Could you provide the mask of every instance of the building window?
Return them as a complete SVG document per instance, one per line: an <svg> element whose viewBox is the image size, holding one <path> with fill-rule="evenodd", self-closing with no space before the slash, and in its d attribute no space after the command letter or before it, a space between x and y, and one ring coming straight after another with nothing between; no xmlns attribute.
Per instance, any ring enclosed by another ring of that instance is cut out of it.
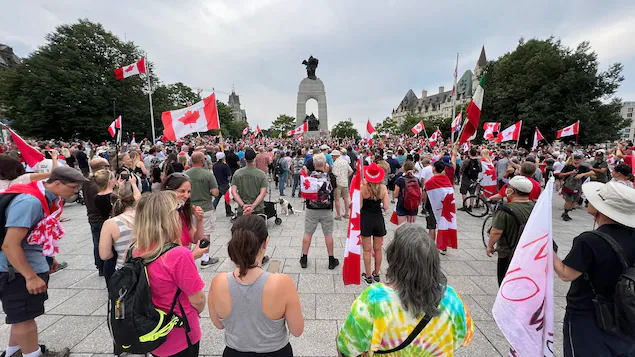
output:
<svg viewBox="0 0 635 357"><path fill-rule="evenodd" d="M633 113L628 113L627 116L627 118L632 118L633 117Z"/></svg>
<svg viewBox="0 0 635 357"><path fill-rule="evenodd" d="M625 128L624 131L626 133L630 133L630 128Z"/></svg>
<svg viewBox="0 0 635 357"><path fill-rule="evenodd" d="M632 113L634 109L635 108L630 107L632 108L628 108L627 111L630 113Z"/></svg>

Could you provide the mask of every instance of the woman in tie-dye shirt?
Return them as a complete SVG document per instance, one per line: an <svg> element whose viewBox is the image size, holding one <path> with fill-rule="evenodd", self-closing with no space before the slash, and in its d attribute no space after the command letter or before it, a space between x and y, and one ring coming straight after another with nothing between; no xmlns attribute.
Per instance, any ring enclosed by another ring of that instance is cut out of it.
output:
<svg viewBox="0 0 635 357"><path fill-rule="evenodd" d="M380 283L371 285L355 300L340 332L337 341L339 351L346 356L357 356L367 351L389 350L398 346L405 340L424 316L434 316L412 343L403 349L385 356L452 356L459 347L469 344L473 335L473 323L467 307L457 292L451 287L446 285L446 279L440 268L440 258L434 242L421 225L407 223L400 226L395 232L394 238L386 250L388 265L385 284Z"/></svg>

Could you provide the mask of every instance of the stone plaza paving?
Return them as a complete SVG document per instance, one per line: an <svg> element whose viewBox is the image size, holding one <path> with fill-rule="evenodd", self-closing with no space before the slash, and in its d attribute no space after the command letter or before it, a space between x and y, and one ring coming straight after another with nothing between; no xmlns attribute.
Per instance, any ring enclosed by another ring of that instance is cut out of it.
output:
<svg viewBox="0 0 635 357"><path fill-rule="evenodd" d="M329 270L326 249L320 227L313 238L306 270L299 266L304 222L301 199L287 197L299 214L282 218L282 225L276 226L273 219L268 220L270 239L267 252L273 261L279 261L282 272L288 274L294 279L299 293L305 320L305 330L300 338L290 337L294 354L300 356L336 356L335 337L354 300L367 285L343 285L341 274L347 227L347 220L335 221L335 256L340 259L340 265L334 270ZM64 216L72 219L64 224L68 235L62 239L59 260L68 262L68 268L50 277L46 314L37 319L41 343L53 349L69 347L74 355L83 356L112 355L112 345L106 321L107 297L104 279L98 276L93 260L93 247L85 207L77 204L70 204L65 208ZM468 306L475 324L474 337L470 345L459 350L457 356L507 356L509 346L493 319L491 311L498 289L496 277L496 258L486 256L481 237L482 219L472 217L463 212L458 212L458 250L449 249L447 256L441 256L442 268L448 279L448 283L460 293ZM553 206L553 223L554 237L560 248L559 254L562 258L569 252L574 237L581 232L592 229L593 222L584 209L573 211L571 222L563 222L560 218L563 200L554 193ZM227 254L226 244L229 240L231 223L224 215L224 209L218 208L216 230L209 253L220 258L220 262L208 268L199 270L207 292L211 281L217 272L232 271L234 266ZM206 309L201 315L202 340L199 354L209 356L223 355L224 333L213 326ZM562 356L562 324L566 303L565 297L570 285L555 278L555 355ZM9 325L2 324L0 328L0 345L8 342ZM388 222L390 216L386 216L388 233L384 245L391 241L396 226ZM425 224L424 218L418 218L418 223ZM272 200L279 195L273 193Z"/></svg>

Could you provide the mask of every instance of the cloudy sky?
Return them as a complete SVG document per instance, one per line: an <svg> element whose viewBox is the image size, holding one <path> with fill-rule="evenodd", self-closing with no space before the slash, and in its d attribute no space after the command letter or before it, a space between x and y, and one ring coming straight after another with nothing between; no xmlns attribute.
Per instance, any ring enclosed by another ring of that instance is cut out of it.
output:
<svg viewBox="0 0 635 357"><path fill-rule="evenodd" d="M635 2L631 0L541 0L528 2L492 1L420 1L376 0L356 1L326 0L146 0L123 1L48 0L0 0L0 43L10 44L19 56L25 57L45 42L44 36L57 26L84 18L100 23L118 36L133 41L147 52L161 79L167 83L180 81L194 88L215 89L225 103L233 85L247 113L250 125L265 128L281 113L295 116L298 84L307 75L301 61L312 55L320 59L317 75L324 82L327 94L329 127L350 117L360 130L368 117L375 123L390 115L408 89L435 93L440 85L451 89L456 52L460 53L459 73L474 68L481 46L485 46L488 59L494 59L513 49L520 38L544 38L553 35L572 47L587 39L598 53L602 69L617 61L623 63L625 80L617 94L625 100L635 100L635 20ZM317 113L317 103L309 102L307 111Z"/></svg>

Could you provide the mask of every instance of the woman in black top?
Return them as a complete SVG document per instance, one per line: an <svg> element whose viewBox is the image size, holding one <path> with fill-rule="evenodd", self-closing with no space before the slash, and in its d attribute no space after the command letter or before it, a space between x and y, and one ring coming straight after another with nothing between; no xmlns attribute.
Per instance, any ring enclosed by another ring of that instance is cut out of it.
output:
<svg viewBox="0 0 635 357"><path fill-rule="evenodd" d="M588 211L594 218L597 229L592 232L585 232L574 238L572 249L563 261L554 253L554 270L563 281L572 282L567 295L567 303L564 321L564 356L635 356L635 344L626 338L611 334L600 327L596 322L598 318L594 300L598 294L613 302L617 283L624 269L616 252L602 235L606 235L613 239L621 247L628 265L632 266L635 261L635 222L632 218L635 211L635 190L624 185L614 182L606 183L590 182L582 185L582 190L589 202ZM615 314L612 309L608 313L615 320Z"/></svg>
<svg viewBox="0 0 635 357"><path fill-rule="evenodd" d="M178 172L183 172L184 170L184 166L178 162L177 158L177 154L172 153L168 155L168 157L164 163L163 170L164 177L166 177L173 173Z"/></svg>

